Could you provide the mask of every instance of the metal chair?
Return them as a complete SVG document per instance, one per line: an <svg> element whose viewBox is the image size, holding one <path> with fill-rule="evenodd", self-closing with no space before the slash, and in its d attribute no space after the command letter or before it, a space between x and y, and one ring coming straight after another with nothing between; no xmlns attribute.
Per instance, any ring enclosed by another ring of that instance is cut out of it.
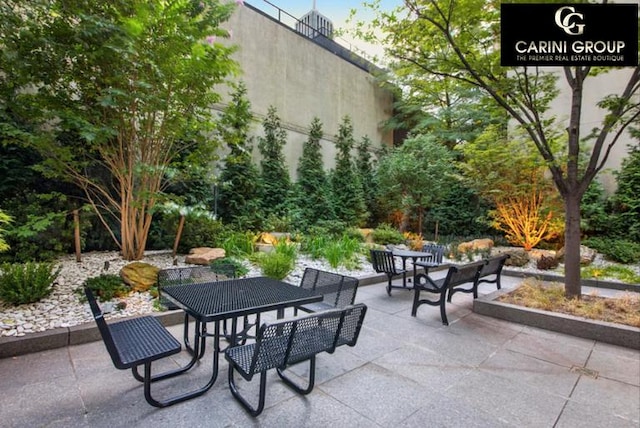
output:
<svg viewBox="0 0 640 428"><path fill-rule="evenodd" d="M424 261L421 261L420 265L423 266L427 265L431 267L439 266L442 262L446 246L437 244L430 243L423 245L422 251L431 253L431 256L427 257Z"/></svg>
<svg viewBox="0 0 640 428"><path fill-rule="evenodd" d="M216 379L217 373L212 374L211 378L204 387L161 401L152 397L150 383L179 375L190 369L198 361L195 357L185 366L162 373L151 375L151 367L153 362L181 352L181 345L161 323L154 316L146 316L124 320L107 324L101 310L91 289L85 286L84 291L105 346L115 367L122 370L131 368L133 377L144 384L144 395L147 402L155 407L166 407L203 394L212 386ZM138 366L144 366L144 372L142 376L138 373ZM199 347L196 343L196 352Z"/></svg>
<svg viewBox="0 0 640 428"><path fill-rule="evenodd" d="M393 277L404 274L407 270L400 269L396 266L394 257L392 251L382 250L377 250L371 249L370 253L372 265L374 269L377 273L384 273L388 276L387 294L391 296L392 281Z"/></svg>
<svg viewBox="0 0 640 428"><path fill-rule="evenodd" d="M355 278L312 268L306 268L304 272L300 286L306 289L312 290L315 294L319 294L323 296L323 301L299 306L294 308L294 315L297 315L297 311L300 310L310 313L333 308L343 308L354 303L359 282L358 278Z"/></svg>

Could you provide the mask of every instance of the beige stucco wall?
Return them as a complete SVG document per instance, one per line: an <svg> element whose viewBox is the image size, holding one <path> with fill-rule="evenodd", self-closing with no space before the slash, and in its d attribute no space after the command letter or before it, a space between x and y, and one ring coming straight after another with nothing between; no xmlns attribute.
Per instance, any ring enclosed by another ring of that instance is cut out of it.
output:
<svg viewBox="0 0 640 428"><path fill-rule="evenodd" d="M382 130L382 123L391 116L393 99L390 92L381 88L372 75L339 57L283 25L249 7L237 7L232 18L223 26L232 33L230 41L239 48L233 57L239 62L242 72L238 78L245 82L256 121L253 129L254 135L263 135L261 122L271 105L275 106L289 137L284 154L293 178L309 127L315 115L322 121L325 136L322 142L325 168L329 169L334 166L335 147L333 142L342 118L347 114L351 117L354 129L354 136L358 142L364 135L369 136L375 147L392 144L392 132Z"/></svg>
<svg viewBox="0 0 640 428"><path fill-rule="evenodd" d="M608 95L614 94L618 95L623 92L633 70L632 68L623 68L621 69L611 69L606 73L587 78L584 85L584 93L582 107L582 119L580 125L582 138L588 135L594 127L601 128L606 111L597 106ZM628 145L632 143L637 144L637 140L633 140L627 131L617 141L606 161L603 171L599 174L598 179L609 193L613 192L617 186L612 172L619 169L623 160L628 154ZM551 105L550 113L556 116L560 129L566 129L569 120L571 101L571 92L563 73L558 69L559 77L557 84L560 90L560 94ZM636 103L640 101L640 94L636 94L634 98ZM611 142L614 133L612 133L606 142Z"/></svg>

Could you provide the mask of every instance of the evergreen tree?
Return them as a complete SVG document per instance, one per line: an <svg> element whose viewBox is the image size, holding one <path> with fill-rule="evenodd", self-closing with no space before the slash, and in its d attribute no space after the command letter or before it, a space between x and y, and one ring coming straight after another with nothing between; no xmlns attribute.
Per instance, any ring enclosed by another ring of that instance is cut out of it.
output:
<svg viewBox="0 0 640 428"><path fill-rule="evenodd" d="M616 230L622 235L629 239L640 243L640 145L636 144L635 146L630 146L628 157L624 159L620 171L616 173L617 189L613 197L614 215Z"/></svg>
<svg viewBox="0 0 640 428"><path fill-rule="evenodd" d="M297 217L298 223L303 229L309 226L317 224L318 221L334 219L333 207L330 202L327 176L324 170L320 142L323 135L322 124L319 118L315 117L310 125L309 136L303 146L303 150L297 170L296 197Z"/></svg>
<svg viewBox="0 0 640 428"><path fill-rule="evenodd" d="M262 197L262 210L265 217L273 216L280 217L288 214L288 204L291 191L291 183L289 175L284 159L283 149L286 143L286 131L282 128L281 121L274 106L270 106L266 117L263 122L264 137L258 137L258 145L262 158L260 163L261 167L261 180L263 192Z"/></svg>
<svg viewBox="0 0 640 428"><path fill-rule="evenodd" d="M362 185L365 204L368 215L366 219L367 224L371 224L371 219L376 208L375 199L375 187L373 184L374 177L373 170L373 164L371 152L371 141L368 136L364 136L357 147L357 153L356 168Z"/></svg>
<svg viewBox="0 0 640 428"><path fill-rule="evenodd" d="M339 128L339 132L336 138L336 165L331 178L331 184L333 192L333 203L335 212L338 219L344 222L348 225L363 225L367 217L366 207L361 183L357 172L351 158L351 152L354 148L353 127L349 116L345 116Z"/></svg>
<svg viewBox="0 0 640 428"><path fill-rule="evenodd" d="M224 222L236 225L241 228L258 228L260 220L257 216L260 205L260 198L259 173L252 161L252 139L249 135L250 123L252 118L250 102L247 98L247 88L241 81L232 95L232 100L226 108L220 118L218 131L219 137L231 151L226 157L220 178L219 211L220 217Z"/></svg>

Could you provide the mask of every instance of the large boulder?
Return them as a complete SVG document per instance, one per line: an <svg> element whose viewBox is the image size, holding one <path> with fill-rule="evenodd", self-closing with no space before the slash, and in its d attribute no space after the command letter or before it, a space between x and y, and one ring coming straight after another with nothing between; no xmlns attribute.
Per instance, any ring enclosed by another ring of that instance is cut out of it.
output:
<svg viewBox="0 0 640 428"><path fill-rule="evenodd" d="M185 263L189 264L204 265L208 265L214 260L220 258L224 258L226 254L224 249L220 248L198 247L190 250L188 255L185 258Z"/></svg>
<svg viewBox="0 0 640 428"><path fill-rule="evenodd" d="M528 253L523 248L517 247L501 247L497 248L493 248L492 255L507 254L510 256L505 262L505 266L509 266L520 267L526 266L529 262L530 258Z"/></svg>
<svg viewBox="0 0 640 428"><path fill-rule="evenodd" d="M487 238L483 238L481 239L475 239L471 241L467 242L460 243L458 246L458 253L464 253L477 251L490 250L494 245L494 240Z"/></svg>
<svg viewBox="0 0 640 428"><path fill-rule="evenodd" d="M123 267L120 272L120 275L124 282L129 285L134 292L143 292L148 290L157 283L159 268L150 264L142 262L133 262Z"/></svg>
<svg viewBox="0 0 640 428"><path fill-rule="evenodd" d="M580 248L580 264L585 266L591 264L594 260L597 254L597 251L588 247L581 245ZM560 261L564 262L565 248L563 247L557 252L557 257Z"/></svg>

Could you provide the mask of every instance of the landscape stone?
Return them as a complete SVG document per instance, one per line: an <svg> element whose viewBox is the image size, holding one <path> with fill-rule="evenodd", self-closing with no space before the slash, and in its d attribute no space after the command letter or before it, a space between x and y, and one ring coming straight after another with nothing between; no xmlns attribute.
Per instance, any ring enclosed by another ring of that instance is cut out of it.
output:
<svg viewBox="0 0 640 428"><path fill-rule="evenodd" d="M208 265L214 260L220 258L224 258L226 254L224 249L220 248L198 247L190 250L189 254L185 258L185 263L189 264L204 265Z"/></svg>
<svg viewBox="0 0 640 428"><path fill-rule="evenodd" d="M159 268L150 264L142 262L133 262L123 267L120 272L120 275L125 283L129 285L134 292L143 292L148 290L157 283L157 279Z"/></svg>

